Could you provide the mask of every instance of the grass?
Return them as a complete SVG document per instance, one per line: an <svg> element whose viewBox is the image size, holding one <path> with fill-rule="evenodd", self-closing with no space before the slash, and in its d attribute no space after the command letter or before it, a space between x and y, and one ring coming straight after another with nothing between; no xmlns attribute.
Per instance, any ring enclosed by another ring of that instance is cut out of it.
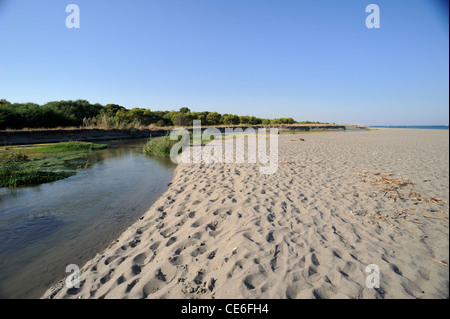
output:
<svg viewBox="0 0 450 319"><path fill-rule="evenodd" d="M90 167L91 163L87 160L87 155L93 151L106 148L107 144L96 144L84 142L62 142L55 144L47 145L36 147L31 147L25 146L2 150L0 158L0 187L13 187L46 183L66 178L75 175L78 169L84 169Z"/></svg>
<svg viewBox="0 0 450 319"><path fill-rule="evenodd" d="M170 156L170 151L173 145L174 145L179 141L175 140L171 140L168 134L166 136L155 138L150 138L148 142L146 144L143 149L144 154L151 154L162 157L166 157Z"/></svg>
<svg viewBox="0 0 450 319"><path fill-rule="evenodd" d="M169 157L171 149L179 140L171 140L169 134L164 136L155 138L150 138L146 144L143 149L144 154L150 155L150 154L162 157ZM212 135L211 140L201 140L201 145L203 146L215 138ZM193 145L193 135L191 131L190 136L190 145Z"/></svg>
<svg viewBox="0 0 450 319"><path fill-rule="evenodd" d="M42 146L34 148L30 148L27 152L46 153L56 153L74 151L92 151L99 150L107 148L107 144L96 144L88 142L71 141L67 142L62 142L45 146Z"/></svg>
<svg viewBox="0 0 450 319"><path fill-rule="evenodd" d="M26 170L22 170L15 167L9 166L2 166L0 169L0 187L14 187L26 185L32 185L45 183L54 181L66 178L74 175L77 173L74 171L60 171L56 172L39 170L39 169Z"/></svg>

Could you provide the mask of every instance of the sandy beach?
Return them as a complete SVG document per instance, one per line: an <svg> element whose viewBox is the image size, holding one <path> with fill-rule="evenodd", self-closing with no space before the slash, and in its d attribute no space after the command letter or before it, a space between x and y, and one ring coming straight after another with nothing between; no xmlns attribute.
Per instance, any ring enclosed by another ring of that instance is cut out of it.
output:
<svg viewBox="0 0 450 319"><path fill-rule="evenodd" d="M261 175L257 164L179 164L170 187L143 216L106 249L81 267L80 288L67 289L64 279L47 290L43 298L311 298L449 298L449 168L449 130L380 129L371 131L279 135L279 165L276 174ZM366 284L368 264L379 267L379 288L369 288Z"/></svg>

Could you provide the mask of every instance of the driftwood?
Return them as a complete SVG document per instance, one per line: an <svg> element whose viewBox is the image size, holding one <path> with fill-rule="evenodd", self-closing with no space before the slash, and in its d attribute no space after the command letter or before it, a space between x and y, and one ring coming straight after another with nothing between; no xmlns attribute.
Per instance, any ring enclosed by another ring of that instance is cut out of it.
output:
<svg viewBox="0 0 450 319"><path fill-rule="evenodd" d="M425 197L412 189L413 182L407 179L400 177L394 177L393 174L387 173L374 173L366 171L359 174L365 179L364 182L368 182L381 190L385 194L382 196L395 200L399 199L404 202L408 201L412 201L414 205L422 204L436 204L442 206L449 203L444 200L437 197ZM396 209L392 214L380 215L369 214L367 217L370 224L377 225L377 222L383 222L392 227L399 228L400 222L402 220L407 221L421 225L426 227L425 223L419 222L419 219L413 217L420 217L443 221L449 223L449 219L438 216L440 217L430 215L429 213L449 214L448 212L433 208L431 207L415 206L407 209ZM426 210L427 214L424 214L413 212L417 209L422 209ZM354 216L359 214L351 212ZM364 178L370 178L371 180L367 180Z"/></svg>
<svg viewBox="0 0 450 319"><path fill-rule="evenodd" d="M446 263L433 258L430 258L430 260L432 260L441 264L446 265L444 266L448 267L450 266Z"/></svg>
<svg viewBox="0 0 450 319"><path fill-rule="evenodd" d="M299 139L292 139L289 141L306 141L302 138L297 138Z"/></svg>

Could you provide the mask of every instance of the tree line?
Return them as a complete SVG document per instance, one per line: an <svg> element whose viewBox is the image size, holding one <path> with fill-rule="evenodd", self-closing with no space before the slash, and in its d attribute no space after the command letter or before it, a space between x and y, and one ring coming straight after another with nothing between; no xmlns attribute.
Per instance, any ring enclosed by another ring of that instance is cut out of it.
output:
<svg viewBox="0 0 450 319"><path fill-rule="evenodd" d="M191 126L193 120L201 120L203 125L267 125L290 124L320 124L320 122L312 122L308 121L298 122L291 118L264 119L253 116L240 116L233 114L221 114L217 112L192 112L188 107L183 107L176 111L154 111L143 108L136 108L128 109L122 106L115 104L102 105L97 103L93 104L85 100L52 101L42 105L31 103L11 103L3 99L0 102L0 129L48 128L65 127L87 127L110 128L133 128L179 126Z"/></svg>

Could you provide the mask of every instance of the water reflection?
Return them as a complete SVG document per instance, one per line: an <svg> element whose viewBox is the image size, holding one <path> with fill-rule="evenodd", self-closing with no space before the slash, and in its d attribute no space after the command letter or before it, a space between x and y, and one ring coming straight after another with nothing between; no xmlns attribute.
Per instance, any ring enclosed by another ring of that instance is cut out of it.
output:
<svg viewBox="0 0 450 319"><path fill-rule="evenodd" d="M0 193L6 193L0 201L0 298L38 298L55 280L65 277L65 265L74 263L80 266L116 238L145 212L151 205L167 188L172 176L175 165L168 159L146 156L141 152L146 140L127 140L125 141L107 141L108 149L88 154L88 160L94 164L90 169L81 170L78 174L63 180L31 187L24 187L13 189L1 189Z"/></svg>

